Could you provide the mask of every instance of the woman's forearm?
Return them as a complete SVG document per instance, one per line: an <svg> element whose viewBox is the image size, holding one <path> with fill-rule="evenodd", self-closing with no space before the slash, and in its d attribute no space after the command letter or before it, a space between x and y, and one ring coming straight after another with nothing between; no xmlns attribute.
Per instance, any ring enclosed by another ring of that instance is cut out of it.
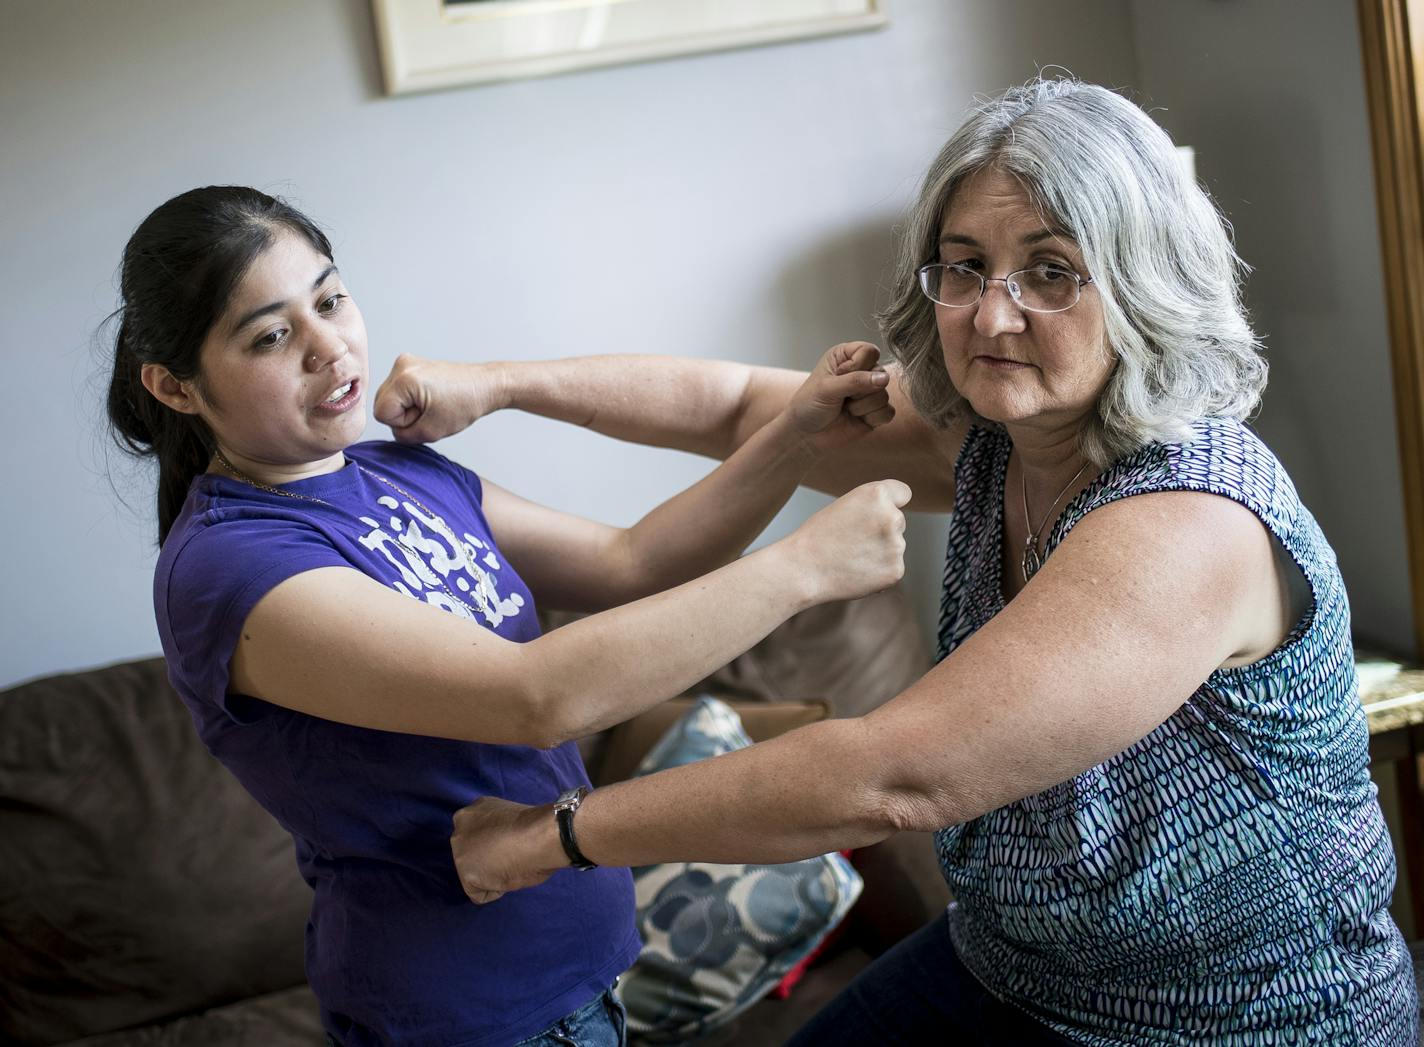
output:
<svg viewBox="0 0 1424 1047"><path fill-rule="evenodd" d="M794 533L768 547L675 588L567 625L520 647L518 675L531 696L526 704L535 735L530 744L553 744L611 726L687 688L756 643L791 615L813 604L865 595L893 584L903 573L903 505L910 493L903 485L890 481L864 486L816 513Z"/></svg>
<svg viewBox="0 0 1424 1047"><path fill-rule="evenodd" d="M490 380L500 386L499 407L512 407L577 424L618 439L681 450L724 460L784 409L808 374L780 368L659 356L613 355L551 361L488 364ZM915 490L914 510L947 511L953 507L953 466L968 425L963 419L942 430L920 418L901 386L898 368L890 366L888 390L896 418L868 438L822 459L803 477L803 485L831 494L840 494L865 481L887 477L900 478ZM866 343L845 343L852 348Z"/></svg>
<svg viewBox="0 0 1424 1047"><path fill-rule="evenodd" d="M898 808L874 775L863 720L841 719L814 724L744 750L595 790L584 802L575 821L578 845L586 857L600 865L638 866L671 861L701 861L717 863L777 863L798 860L835 850L868 846L896 833ZM550 807L535 807L519 812L519 846L526 866L537 863L548 872L568 865Z"/></svg>
<svg viewBox="0 0 1424 1047"><path fill-rule="evenodd" d="M530 362L463 363L425 360L402 354L375 397L374 413L403 442L432 442L458 433L492 412L513 407L585 427L619 439L726 459L785 408L807 377L806 372L736 363L657 356L613 355ZM968 425L961 420L942 430L932 426L915 412L892 365L887 390L894 417L868 438L825 457L804 477L804 485L835 495L871 480L893 477L908 483L916 492L913 509L949 510L953 503L953 465ZM837 348L851 353L874 348L867 343L845 343Z"/></svg>
<svg viewBox="0 0 1424 1047"><path fill-rule="evenodd" d="M605 864L636 866L674 860L773 863L797 860L833 850L867 846L895 832L891 806L868 769L866 732L860 719L839 719L814 724L752 748L598 790L579 813L579 839L590 859Z"/></svg>
<svg viewBox="0 0 1424 1047"><path fill-rule="evenodd" d="M821 456L813 443L797 432L785 416L778 416L747 440L728 460L699 482L655 508L623 533L632 591L628 598L658 591L719 567L737 557L776 515Z"/></svg>
<svg viewBox="0 0 1424 1047"><path fill-rule="evenodd" d="M756 643L788 617L822 600L821 585L779 544L750 555L685 584L569 624L525 645L521 655L529 673L531 744L553 745L610 727L686 689Z"/></svg>
<svg viewBox="0 0 1424 1047"><path fill-rule="evenodd" d="M785 619L813 603L850 598L890 586L902 574L904 485L889 482L866 486L816 513L792 535L692 582L520 643L491 634L474 623L404 595L351 567L324 567L297 573L269 590L246 617L229 667L234 690L301 712L360 727L489 743L550 747L612 725L684 690L757 642Z"/></svg>
<svg viewBox="0 0 1424 1047"><path fill-rule="evenodd" d="M720 361L645 355L605 355L549 361L503 362L471 366L488 368L500 387L502 405L576 424L618 439L682 450L724 460L781 410L806 376L804 372Z"/></svg>

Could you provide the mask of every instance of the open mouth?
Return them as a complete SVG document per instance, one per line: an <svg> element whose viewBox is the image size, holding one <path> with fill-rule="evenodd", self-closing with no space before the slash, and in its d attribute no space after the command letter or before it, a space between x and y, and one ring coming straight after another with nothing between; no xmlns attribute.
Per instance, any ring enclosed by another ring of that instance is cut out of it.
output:
<svg viewBox="0 0 1424 1047"><path fill-rule="evenodd" d="M359 379L352 379L334 390L316 406L320 409L341 411L351 406L359 397L360 391Z"/></svg>

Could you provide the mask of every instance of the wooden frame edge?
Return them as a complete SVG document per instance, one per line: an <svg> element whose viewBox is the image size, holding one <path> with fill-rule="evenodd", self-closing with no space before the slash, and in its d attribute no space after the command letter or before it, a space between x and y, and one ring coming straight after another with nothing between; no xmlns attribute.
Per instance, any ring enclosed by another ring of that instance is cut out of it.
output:
<svg viewBox="0 0 1424 1047"><path fill-rule="evenodd" d="M1366 95L1370 119L1385 292L1389 330L1413 620L1414 658L1424 657L1424 155L1421 151L1421 124L1410 31L1410 9L1424 19L1424 0L1358 0Z"/></svg>

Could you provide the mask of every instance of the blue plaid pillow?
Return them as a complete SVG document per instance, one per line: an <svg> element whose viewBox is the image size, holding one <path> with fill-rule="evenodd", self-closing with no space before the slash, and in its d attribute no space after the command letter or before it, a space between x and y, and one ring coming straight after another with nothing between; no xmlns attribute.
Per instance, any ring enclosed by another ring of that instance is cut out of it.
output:
<svg viewBox="0 0 1424 1047"><path fill-rule="evenodd" d="M767 993L842 920L863 886L860 877L841 855L829 855L781 865L719 865L700 863L673 863L634 869L638 927L645 944L637 962L621 980L619 990L628 1012L629 1033L636 1043L683 1043L729 1022ZM717 699L703 698L660 739L638 768L640 776L751 745L736 712Z"/></svg>

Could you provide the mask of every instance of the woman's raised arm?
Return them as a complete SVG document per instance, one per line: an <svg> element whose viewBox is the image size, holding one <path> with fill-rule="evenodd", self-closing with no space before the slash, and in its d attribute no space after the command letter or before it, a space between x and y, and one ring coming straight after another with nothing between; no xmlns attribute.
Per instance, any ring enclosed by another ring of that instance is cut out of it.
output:
<svg viewBox="0 0 1424 1047"><path fill-rule="evenodd" d="M1171 715L1217 666L1260 657L1280 641L1291 626L1280 597L1272 539L1248 509L1213 495L1170 493L1129 498L1089 515L1009 606L911 688L861 719L825 721L729 755L596 790L578 812L578 840L583 853L599 864L641 865L667 861L780 862L875 842L900 829L928 830L963 822L1069 778L1127 748ZM479 902L532 883L567 864L549 809L484 799L458 813L453 846L468 894Z"/></svg>
<svg viewBox="0 0 1424 1047"><path fill-rule="evenodd" d="M615 724L685 689L757 642L785 619L813 604L863 595L892 585L902 574L904 518L899 509L910 494L898 481L883 481L860 488L822 510L786 538L692 582L550 632L528 643L516 643L386 587L351 568L331 567L302 572L280 583L260 599L246 618L231 664L231 689L298 711L357 726L484 742L549 747Z"/></svg>
<svg viewBox="0 0 1424 1047"><path fill-rule="evenodd" d="M783 410L807 376L806 372L729 362L646 355L611 355L530 362L455 363L401 355L376 394L374 413L403 442L430 442L458 432L494 410L513 408L579 425L618 439L725 459ZM819 463L807 476L806 484L835 496L869 480L893 477L909 484L916 494L909 509L947 512L953 505L953 468L965 427L937 430L922 419L901 390L896 367L891 366L888 393L896 418L864 439ZM870 343L844 343L851 352Z"/></svg>
<svg viewBox="0 0 1424 1047"><path fill-rule="evenodd" d="M277 585L249 613L231 664L233 683L241 692L329 719L383 729L508 744L551 745L608 726L684 689L756 642L783 620L809 604L871 592L898 579L906 488L894 481L866 486L819 513L793 535L755 556L723 568L761 530L818 456L861 441L890 415L873 347L854 352L831 349L783 411L702 481L665 503L631 528L609 528L537 506L491 485L485 488L484 509L499 548L542 604L595 610L647 598L521 645L410 601L346 567L312 570ZM695 582L649 597L699 574Z"/></svg>
<svg viewBox="0 0 1424 1047"><path fill-rule="evenodd" d="M617 606L679 584L733 560L762 531L812 468L827 455L838 455L892 420L885 387L888 376L875 368L876 347L864 343L858 347L838 346L828 351L783 409L705 478L653 509L630 527L612 527L540 506L486 482L483 509L499 545L543 607L596 611Z"/></svg>

